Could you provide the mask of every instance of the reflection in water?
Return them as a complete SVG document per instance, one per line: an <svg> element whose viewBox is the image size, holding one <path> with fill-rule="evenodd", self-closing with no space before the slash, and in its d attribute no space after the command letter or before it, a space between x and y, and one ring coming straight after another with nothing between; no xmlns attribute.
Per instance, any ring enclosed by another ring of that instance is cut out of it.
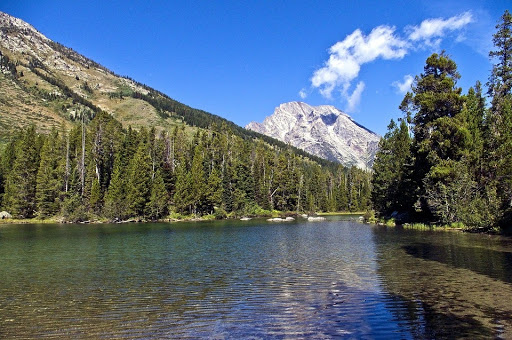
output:
<svg viewBox="0 0 512 340"><path fill-rule="evenodd" d="M511 285L504 280L493 280L493 273L483 273L462 262L448 262L466 258L474 245L497 252L510 252L510 244L499 242L480 243L461 234L433 234L375 228L347 221L331 221L319 223L300 222L277 225L259 221L231 222L206 223L75 226L71 225L15 226L0 228L0 338L26 337L73 338L322 338L379 338L488 337L499 336L510 337L512 315L508 304L512 295ZM442 253L451 248L452 260ZM428 250L427 236L433 248ZM511 273L505 265L502 273ZM501 261L496 253L495 265Z"/></svg>
<svg viewBox="0 0 512 340"><path fill-rule="evenodd" d="M406 253L415 257L427 260L431 260L440 262L458 268L465 268L484 275L501 280L512 284L512 252L502 251L498 251L491 249L480 247L463 247L456 245L438 245L426 243L416 243L409 245L402 246Z"/></svg>
<svg viewBox="0 0 512 340"><path fill-rule="evenodd" d="M467 338L512 337L512 286L508 283L511 275L509 257L510 239L505 247L500 240L490 241L485 236L456 234L439 232L434 233L376 228L375 235L379 256L379 274L386 290L406 303L407 309L396 311L405 314L397 314L397 318L409 320L410 328L415 337L426 338L448 337Z"/></svg>

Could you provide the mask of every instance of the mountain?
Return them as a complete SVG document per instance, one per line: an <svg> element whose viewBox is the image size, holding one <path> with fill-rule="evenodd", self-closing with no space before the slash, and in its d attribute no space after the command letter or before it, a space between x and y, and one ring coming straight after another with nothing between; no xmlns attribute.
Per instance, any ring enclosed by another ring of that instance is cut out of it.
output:
<svg viewBox="0 0 512 340"><path fill-rule="evenodd" d="M307 153L279 140L239 126L223 118L178 102L158 91L126 77L122 77L80 54L47 38L27 23L0 12L0 209L22 218L37 216L53 216L62 212L64 219L72 221L85 220L99 216L107 218L139 217L148 213L160 215L170 211L182 214L255 215L271 213L275 209L283 211L360 211L367 208L370 192L370 173L356 168L349 168Z"/></svg>
<svg viewBox="0 0 512 340"><path fill-rule="evenodd" d="M326 105L312 106L302 102L288 102L277 107L272 115L267 117L262 123L252 122L248 124L246 128L272 137L325 159L339 162L347 166L353 165L365 170L372 166L378 146L380 136L367 129L353 120L350 116L333 106Z"/></svg>
<svg viewBox="0 0 512 340"><path fill-rule="evenodd" d="M161 92L127 77L123 77L71 49L49 39L39 32L32 25L0 11L0 147L21 129L34 124L38 132L47 133L53 128L68 128L83 119L87 122L97 113L101 111L109 113L125 127L131 126L136 129L143 127L154 127L158 130L169 130L176 126L183 126L189 135L202 128L216 129L230 132L246 140L258 138L269 144L283 148L289 146L278 140L243 128L219 116L188 106L173 99ZM295 153L311 159L320 164L326 165L330 162L293 147Z"/></svg>
<svg viewBox="0 0 512 340"><path fill-rule="evenodd" d="M46 132L53 127L69 126L74 121L92 117L96 112L105 111L111 114L123 124L138 127L142 125L151 124L162 128L178 124L180 120L171 118L172 114L159 109L141 97L152 95L152 91L143 85L117 75L93 61L47 38L28 23L0 11L0 127L0 141L4 141L18 129L34 123L38 131ZM159 97L154 93L153 98Z"/></svg>

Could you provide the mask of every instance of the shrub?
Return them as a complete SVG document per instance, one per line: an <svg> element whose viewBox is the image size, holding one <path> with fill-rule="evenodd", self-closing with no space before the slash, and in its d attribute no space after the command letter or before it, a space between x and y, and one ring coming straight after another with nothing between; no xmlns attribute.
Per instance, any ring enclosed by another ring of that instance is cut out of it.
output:
<svg viewBox="0 0 512 340"><path fill-rule="evenodd" d="M367 210L363 216L363 221L366 223L374 224L378 221L377 220L375 216L375 211L373 210Z"/></svg>
<svg viewBox="0 0 512 340"><path fill-rule="evenodd" d="M215 219L219 220L221 219L225 219L227 217L227 213L223 208L219 207L214 207L214 213L213 215Z"/></svg>

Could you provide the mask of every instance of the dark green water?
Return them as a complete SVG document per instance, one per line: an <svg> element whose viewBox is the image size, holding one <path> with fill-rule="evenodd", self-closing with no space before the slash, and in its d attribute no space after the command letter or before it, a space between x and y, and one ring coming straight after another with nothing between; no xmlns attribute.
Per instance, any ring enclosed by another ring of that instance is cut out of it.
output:
<svg viewBox="0 0 512 340"><path fill-rule="evenodd" d="M265 221L103 225L12 225L0 227L0 338L248 338L348 338L419 339L442 338L512 338L512 240L504 238L448 232L417 231L367 226L348 219L332 218L325 222L298 222L274 224Z"/></svg>

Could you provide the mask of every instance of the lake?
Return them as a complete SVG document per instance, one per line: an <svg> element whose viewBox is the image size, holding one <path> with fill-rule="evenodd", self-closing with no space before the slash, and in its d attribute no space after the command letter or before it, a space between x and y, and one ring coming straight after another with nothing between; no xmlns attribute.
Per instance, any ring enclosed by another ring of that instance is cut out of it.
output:
<svg viewBox="0 0 512 340"><path fill-rule="evenodd" d="M452 232L417 231L359 224L354 217L331 217L325 222L298 221L287 223L271 223L264 220L139 224L62 225L0 225L0 338L237 338L319 339L334 338L403 338L512 338L512 242L510 238Z"/></svg>

